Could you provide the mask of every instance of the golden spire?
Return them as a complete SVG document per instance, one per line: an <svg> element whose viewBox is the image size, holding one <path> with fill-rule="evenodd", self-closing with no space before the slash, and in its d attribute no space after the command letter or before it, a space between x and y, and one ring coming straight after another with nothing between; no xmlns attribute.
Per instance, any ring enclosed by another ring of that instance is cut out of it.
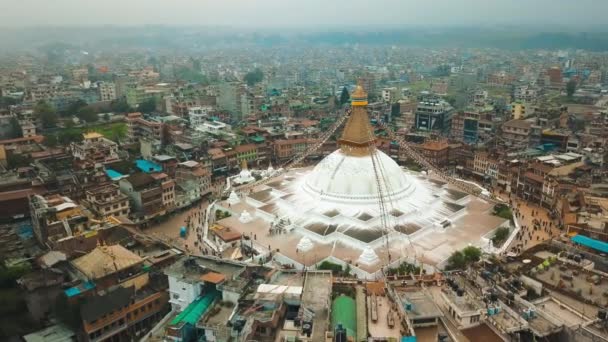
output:
<svg viewBox="0 0 608 342"><path fill-rule="evenodd" d="M343 130L342 136L338 142L341 148L342 152L349 154L364 155L369 154L369 146L375 142L375 137L373 131L367 112L367 94L360 82L351 96L351 105L352 111Z"/></svg>
<svg viewBox="0 0 608 342"><path fill-rule="evenodd" d="M241 168L242 172L244 170L248 170L248 167L247 162L244 158L241 162Z"/></svg>

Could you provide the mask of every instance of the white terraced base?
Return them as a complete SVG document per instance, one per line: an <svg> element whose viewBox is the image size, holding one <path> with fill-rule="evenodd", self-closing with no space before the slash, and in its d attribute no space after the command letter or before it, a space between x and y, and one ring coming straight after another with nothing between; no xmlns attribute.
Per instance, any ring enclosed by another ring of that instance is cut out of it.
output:
<svg viewBox="0 0 608 342"><path fill-rule="evenodd" d="M363 253L359 256L358 261L360 263L366 265L372 265L376 263L380 260L378 256L371 247L367 246L363 249Z"/></svg>

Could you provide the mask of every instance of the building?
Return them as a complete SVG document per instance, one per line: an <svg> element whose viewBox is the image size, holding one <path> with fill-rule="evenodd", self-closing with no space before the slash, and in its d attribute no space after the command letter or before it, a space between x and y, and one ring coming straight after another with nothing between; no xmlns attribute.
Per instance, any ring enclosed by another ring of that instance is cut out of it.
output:
<svg viewBox="0 0 608 342"><path fill-rule="evenodd" d="M161 214L165 212L163 197L163 191L162 182L156 179L150 174L139 172L130 175L126 178L119 180L119 185L121 192L128 196L131 204L131 209L132 215L141 220L146 220Z"/></svg>
<svg viewBox="0 0 608 342"><path fill-rule="evenodd" d="M551 86L561 86L563 81L563 77L561 68L557 67L552 67L547 70L547 75Z"/></svg>
<svg viewBox="0 0 608 342"><path fill-rule="evenodd" d="M100 218L103 218L111 216L122 216L127 217L130 213L130 206L128 197L120 191L118 185L114 184L109 184L90 189L85 192L86 196L86 202L90 210Z"/></svg>
<svg viewBox="0 0 608 342"><path fill-rule="evenodd" d="M428 131L432 131L444 134L448 134L451 128L451 124L453 109L447 102L441 99L428 97L418 103L415 114L416 115L415 122L415 127L417 130Z"/></svg>
<svg viewBox="0 0 608 342"><path fill-rule="evenodd" d="M460 112L455 114L452 119L452 127L451 134L452 138L460 142L463 142L467 144L473 144L477 143L480 137L480 119L481 115L476 112L464 111L466 112Z"/></svg>
<svg viewBox="0 0 608 342"><path fill-rule="evenodd" d="M502 130L502 138L507 146L514 147L527 147L531 144L533 131L532 127L533 125L532 121L514 119L504 123L501 128Z"/></svg>
<svg viewBox="0 0 608 342"><path fill-rule="evenodd" d="M528 103L535 101L538 95L538 91L537 89L527 85L523 86L516 87L514 94L514 99L521 102Z"/></svg>
<svg viewBox="0 0 608 342"><path fill-rule="evenodd" d="M396 96L397 96L398 91L396 87L391 87L387 88L383 88L382 93L382 100L387 103L392 103L396 101L397 100Z"/></svg>
<svg viewBox="0 0 608 342"><path fill-rule="evenodd" d="M243 121L242 112L242 107L241 102L242 96L245 92L245 85L239 82L222 82L219 87L219 94L217 100L217 104L220 110L224 110L230 113L232 121L237 122Z"/></svg>
<svg viewBox="0 0 608 342"><path fill-rule="evenodd" d="M431 140L419 145L415 147L418 152L427 160L432 164L437 167L443 167L448 165L449 161L449 143L445 140Z"/></svg>
<svg viewBox="0 0 608 342"><path fill-rule="evenodd" d="M116 341L139 340L163 318L168 311L168 296L166 291L160 291L154 288L144 291L137 291L132 287L124 287L120 286L103 294L86 298L81 309L81 316L85 338L84 340L89 342Z"/></svg>
<svg viewBox="0 0 608 342"><path fill-rule="evenodd" d="M162 142L163 138L163 125L160 121L150 120L146 119L141 113L137 112L127 114L126 120L127 124L127 136L130 141L136 142L143 138L160 142Z"/></svg>
<svg viewBox="0 0 608 342"><path fill-rule="evenodd" d="M117 97L116 87L114 83L108 82L102 82L98 83L98 88L100 101L111 101L116 99Z"/></svg>
<svg viewBox="0 0 608 342"><path fill-rule="evenodd" d="M149 274L143 270L144 259L138 255L118 244L109 246L102 245L97 247L88 253L71 261L71 264L85 277L87 281L93 281L98 291L110 288L119 284L127 287L134 286L138 290L144 287L149 279Z"/></svg>
<svg viewBox="0 0 608 342"><path fill-rule="evenodd" d="M307 150L312 143L311 139L300 138L298 139L286 139L276 140L273 145L274 149L274 156L275 160L280 161L284 161L301 154Z"/></svg>
<svg viewBox="0 0 608 342"><path fill-rule="evenodd" d="M45 246L65 237L75 235L79 232L83 232L88 229L90 224L88 215L81 206L72 201L70 198L57 195L50 195L46 196L34 195L29 197L30 214L34 233L39 243Z"/></svg>
<svg viewBox="0 0 608 342"><path fill-rule="evenodd" d="M212 192L211 183L211 172L203 167L200 163L193 161L186 161L178 165L175 175L175 180L177 189L176 194L177 207L182 207L191 204Z"/></svg>
<svg viewBox="0 0 608 342"><path fill-rule="evenodd" d="M212 106L195 106L191 107L188 107L188 119L191 127L197 127L203 125L204 122L206 122L212 110Z"/></svg>
<svg viewBox="0 0 608 342"><path fill-rule="evenodd" d="M71 142L70 149L74 158L81 164L105 164L115 162L119 160L117 143L104 137L100 134L96 132L92 132L88 133L83 133L83 142Z"/></svg>
<svg viewBox="0 0 608 342"><path fill-rule="evenodd" d="M535 111L531 108L526 103L520 102L516 102L511 104L511 118L515 120L518 120L523 119L527 116L532 112Z"/></svg>

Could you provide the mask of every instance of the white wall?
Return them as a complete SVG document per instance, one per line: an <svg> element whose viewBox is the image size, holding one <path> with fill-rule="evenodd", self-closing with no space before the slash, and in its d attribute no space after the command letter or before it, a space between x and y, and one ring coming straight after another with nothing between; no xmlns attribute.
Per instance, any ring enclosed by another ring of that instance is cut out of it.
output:
<svg viewBox="0 0 608 342"><path fill-rule="evenodd" d="M198 283L192 284L182 281L172 276L169 276L169 286L170 298L169 302L171 303L173 309L181 312L200 295L200 286ZM174 298L176 294L178 297Z"/></svg>

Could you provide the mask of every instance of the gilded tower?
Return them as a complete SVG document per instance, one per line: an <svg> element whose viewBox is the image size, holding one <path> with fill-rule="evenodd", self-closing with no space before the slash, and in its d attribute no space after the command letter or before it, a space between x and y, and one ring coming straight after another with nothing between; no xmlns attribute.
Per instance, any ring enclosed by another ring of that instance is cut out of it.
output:
<svg viewBox="0 0 608 342"><path fill-rule="evenodd" d="M352 111L345 126L341 138L337 141L341 149L345 154L354 155L365 155L369 154L370 146L374 144L375 140L374 132L369 119L367 111L367 94L360 83L351 95L351 105Z"/></svg>

